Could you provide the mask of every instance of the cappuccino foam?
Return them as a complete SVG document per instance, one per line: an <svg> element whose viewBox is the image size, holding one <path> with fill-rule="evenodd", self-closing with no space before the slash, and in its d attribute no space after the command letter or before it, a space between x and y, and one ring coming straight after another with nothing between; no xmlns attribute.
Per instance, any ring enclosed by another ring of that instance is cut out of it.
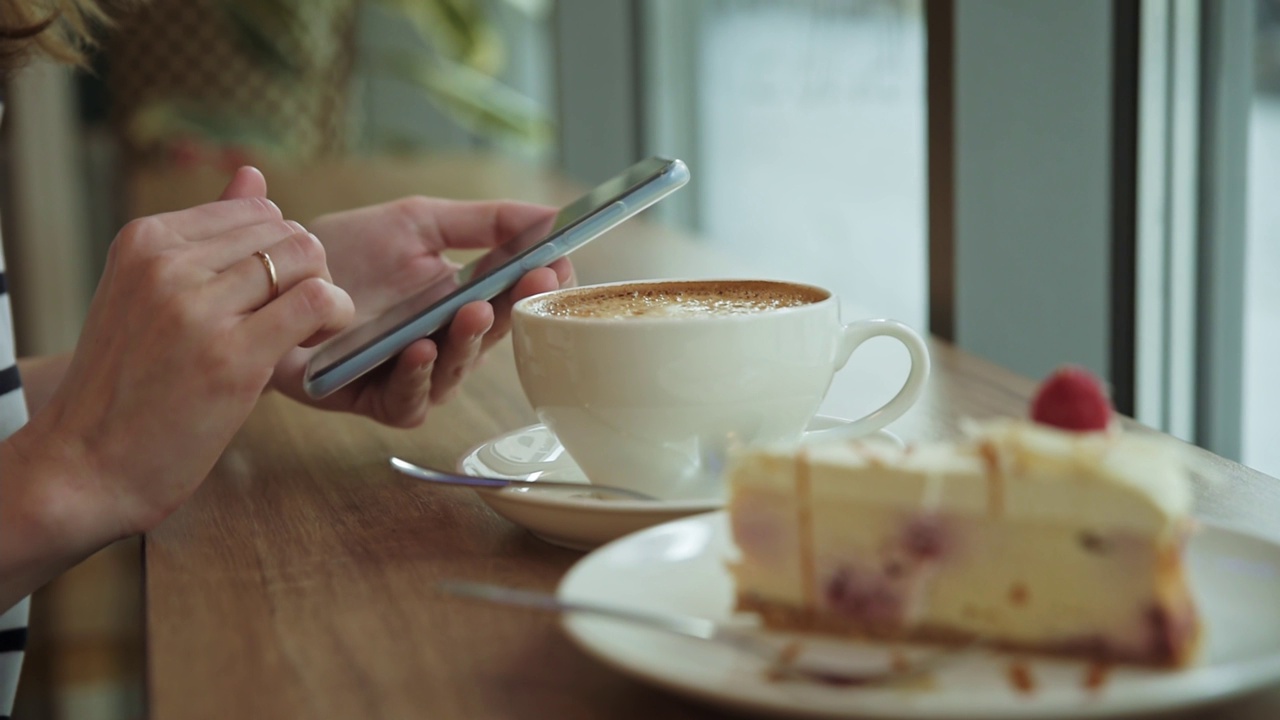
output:
<svg viewBox="0 0 1280 720"><path fill-rule="evenodd" d="M530 310L540 315L602 319L647 318L683 318L744 315L820 302L828 297L827 293L811 287L763 281L702 281L692 282L641 283L575 290L559 293L531 304Z"/></svg>

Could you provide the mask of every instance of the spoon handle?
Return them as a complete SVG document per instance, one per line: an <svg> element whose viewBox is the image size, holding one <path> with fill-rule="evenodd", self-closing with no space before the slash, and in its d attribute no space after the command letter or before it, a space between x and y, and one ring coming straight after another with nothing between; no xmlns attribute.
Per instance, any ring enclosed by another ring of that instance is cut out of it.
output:
<svg viewBox="0 0 1280 720"><path fill-rule="evenodd" d="M787 679L800 679L827 685L848 687L882 685L926 675L966 655L982 643L980 637L962 645L937 650L905 667L894 661L874 660L872 666L855 667L847 664L819 663L799 657L803 647L797 643L777 643L748 628L740 628L697 617L653 612L611 605L563 599L551 594L465 581L443 581L437 587L452 595L498 604L561 613L580 613L609 618L676 635L722 644L753 655L767 662L771 676Z"/></svg>
<svg viewBox="0 0 1280 720"><path fill-rule="evenodd" d="M446 593L493 603L556 612L575 612L601 616L645 626L674 634L705 640L719 641L720 627L712 621L700 618L653 613L609 605L560 599L555 595L481 583L458 581L444 581L437 586Z"/></svg>
<svg viewBox="0 0 1280 720"><path fill-rule="evenodd" d="M393 468L401 473L419 480L440 484L496 489L511 487L535 487L565 489L612 494L630 499L645 500L653 500L648 495L619 488L606 487L580 483L543 480L522 480L518 479L485 477L448 473L421 467L396 457L392 457L389 462Z"/></svg>

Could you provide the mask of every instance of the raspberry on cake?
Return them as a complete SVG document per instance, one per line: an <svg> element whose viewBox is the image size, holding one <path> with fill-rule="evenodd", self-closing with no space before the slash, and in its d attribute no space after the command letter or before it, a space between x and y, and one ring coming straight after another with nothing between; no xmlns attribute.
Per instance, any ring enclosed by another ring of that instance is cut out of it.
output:
<svg viewBox="0 0 1280 720"><path fill-rule="evenodd" d="M1201 629L1183 570L1182 555L1191 527L1191 485L1176 448L1159 438L1106 431L1112 408L1098 413L1099 383L1082 383L1074 370L1070 376L1055 375L1037 399L1036 415L1055 425L1011 419L972 425L960 442L920 445L909 450L847 441L799 448L756 448L737 452L728 469L731 527L741 558L732 566L739 608L760 613L767 627L893 639L966 643L977 638L998 647L1115 662L1180 667L1193 661Z"/></svg>
<svg viewBox="0 0 1280 720"><path fill-rule="evenodd" d="M1067 366L1057 370L1040 386L1031 404L1031 418L1034 422L1059 428L1084 432L1106 430L1113 414L1111 402L1101 382L1088 371L1078 367Z"/></svg>

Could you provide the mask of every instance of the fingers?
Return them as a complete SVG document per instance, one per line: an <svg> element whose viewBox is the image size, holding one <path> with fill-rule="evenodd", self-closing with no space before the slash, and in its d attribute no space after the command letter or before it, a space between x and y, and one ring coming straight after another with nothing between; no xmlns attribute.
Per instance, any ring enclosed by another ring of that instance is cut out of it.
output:
<svg viewBox="0 0 1280 720"><path fill-rule="evenodd" d="M414 427L421 424L425 418L430 401L433 373L438 353L435 343L427 339L416 341L400 353L388 377L382 393L377 417L385 423L400 427Z"/></svg>
<svg viewBox="0 0 1280 720"><path fill-rule="evenodd" d="M566 288L576 285L576 276L573 265L567 258L561 258L547 266L555 272L557 277L559 288Z"/></svg>
<svg viewBox="0 0 1280 720"><path fill-rule="evenodd" d="M506 335L510 328L511 307L521 299L553 290L572 280L572 266L566 261L558 261L549 267L533 270L522 277L511 290L489 303L473 302L461 308L452 321L441 344L432 377L432 384L429 397L432 403L442 402L476 364L484 352Z"/></svg>
<svg viewBox="0 0 1280 720"><path fill-rule="evenodd" d="M512 289L492 300L494 320L481 345L481 350L486 350L504 337L510 328L510 318L513 305L523 298L557 289L560 285L560 276L550 267L533 270L523 276ZM566 263L560 269L564 269Z"/></svg>
<svg viewBox="0 0 1280 720"><path fill-rule="evenodd" d="M265 248L275 272L279 295L283 295L300 282L310 278L321 278L331 283L323 247L316 238L308 233L295 233ZM272 300L272 287L270 274L263 259L251 251L211 281L209 290L215 297L231 299L233 310L240 312L252 311L265 305Z"/></svg>
<svg viewBox="0 0 1280 720"><path fill-rule="evenodd" d="M187 241L197 241L216 236L229 231L260 223L283 220L281 212L275 204L264 197L246 197L218 201L183 210L156 215L152 218Z"/></svg>
<svg viewBox="0 0 1280 720"><path fill-rule="evenodd" d="M267 187L265 177L258 169L250 166L244 166L237 170L218 200L226 200L253 197L267 197Z"/></svg>
<svg viewBox="0 0 1280 720"><path fill-rule="evenodd" d="M500 244L536 226L543 234L552 227L556 212L554 208L534 204L505 201L466 202L415 197L396 201L396 208L425 241L441 241L446 248L481 248Z"/></svg>
<svg viewBox="0 0 1280 720"><path fill-rule="evenodd" d="M491 328L495 318L493 309L487 302L477 301L463 306L456 315L446 331L445 338L439 348L439 353L431 376L430 401L434 403L441 402L459 383L480 355L484 338Z"/></svg>
<svg viewBox="0 0 1280 720"><path fill-rule="evenodd" d="M217 272L222 272L259 250L271 251L272 246L296 234L309 234L301 224L291 220L275 220L235 229L217 237L193 244L191 250L193 260Z"/></svg>
<svg viewBox="0 0 1280 720"><path fill-rule="evenodd" d="M253 341L248 343L248 351L253 354L252 360L271 367L293 347L312 345L332 336L349 324L354 316L354 306L349 296L335 285L319 278L312 277L298 283L260 309L246 316L242 323L243 329Z"/></svg>

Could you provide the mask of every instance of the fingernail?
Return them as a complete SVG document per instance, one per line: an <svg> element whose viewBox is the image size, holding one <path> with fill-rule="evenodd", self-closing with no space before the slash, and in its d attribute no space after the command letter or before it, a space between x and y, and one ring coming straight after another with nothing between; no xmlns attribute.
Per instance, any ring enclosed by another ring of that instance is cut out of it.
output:
<svg viewBox="0 0 1280 720"><path fill-rule="evenodd" d="M293 220L285 220L285 224L298 233L305 233L307 232L306 228L299 223Z"/></svg>

